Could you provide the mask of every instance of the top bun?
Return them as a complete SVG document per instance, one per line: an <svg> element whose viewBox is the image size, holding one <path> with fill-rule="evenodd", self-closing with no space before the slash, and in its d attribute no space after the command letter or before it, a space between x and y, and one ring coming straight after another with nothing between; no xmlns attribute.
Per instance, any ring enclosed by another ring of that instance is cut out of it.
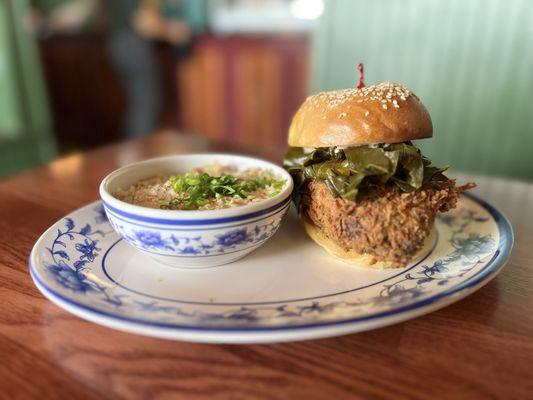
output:
<svg viewBox="0 0 533 400"><path fill-rule="evenodd" d="M419 139L432 137L432 122L428 112L417 96L403 86L387 82L358 89L346 89L319 93L315 95L308 97L293 118L289 131L288 145L298 147L317 147L346 146L385 143L396 143Z"/></svg>

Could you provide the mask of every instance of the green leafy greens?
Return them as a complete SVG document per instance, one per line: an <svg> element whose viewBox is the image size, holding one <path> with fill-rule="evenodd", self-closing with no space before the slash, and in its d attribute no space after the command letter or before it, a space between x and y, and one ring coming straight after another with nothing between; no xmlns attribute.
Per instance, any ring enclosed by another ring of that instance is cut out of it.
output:
<svg viewBox="0 0 533 400"><path fill-rule="evenodd" d="M335 147L324 147L309 149L298 147L290 147L285 155L284 167L291 175L295 182L294 199L299 206L299 197L308 180L321 180L325 182L333 196L355 201L359 201L372 195L373 189L380 186L389 185L394 185L404 192L409 192L447 180L443 172L448 168L439 168L432 166L430 160L423 156L418 148L408 142L391 144L367 145L343 148Z"/></svg>
<svg viewBox="0 0 533 400"><path fill-rule="evenodd" d="M285 184L286 180L277 180L268 174L263 174L252 179L241 179L229 174L224 174L218 177L214 177L207 173L188 173L184 175L173 175L169 179L174 191L181 196L168 202L161 204L160 208L167 209L195 210L208 203L211 199L235 196L246 198L254 191L264 188L270 189L269 194L272 197L279 193Z"/></svg>

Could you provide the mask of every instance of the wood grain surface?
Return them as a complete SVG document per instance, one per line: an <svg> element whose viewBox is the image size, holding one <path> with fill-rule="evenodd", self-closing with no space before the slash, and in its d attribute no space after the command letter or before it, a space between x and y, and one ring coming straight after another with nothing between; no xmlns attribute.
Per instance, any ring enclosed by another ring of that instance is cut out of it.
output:
<svg viewBox="0 0 533 400"><path fill-rule="evenodd" d="M139 159L157 155L228 149L190 136L162 133L145 139L114 145L83 154L72 155L40 168L4 179L0 183L0 399L100 399L113 398L138 399L325 399L370 398L375 399L480 398L525 399L533 395L533 220L524 221L523 213L515 213L516 245L508 264L499 276L481 290L456 304L418 319L373 331L329 339L272 345L213 345L166 341L128 334L102 327L72 316L45 299L33 284L28 272L27 262L30 250L41 233L54 222L73 210L98 198L97 187L102 177L117 167ZM281 155L269 154L267 158L274 159Z"/></svg>

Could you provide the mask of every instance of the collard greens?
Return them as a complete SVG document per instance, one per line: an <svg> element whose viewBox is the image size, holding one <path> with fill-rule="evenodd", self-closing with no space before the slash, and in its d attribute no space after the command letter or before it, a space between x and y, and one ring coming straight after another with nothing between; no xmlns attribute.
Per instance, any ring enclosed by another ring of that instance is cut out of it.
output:
<svg viewBox="0 0 533 400"><path fill-rule="evenodd" d="M371 195L373 187L387 185L394 185L404 192L408 192L432 185L437 182L441 182L448 179L442 174L447 168L439 168L432 166L430 161L421 154L420 150L409 142L392 144L368 145L344 148L334 147L324 147L309 149L298 147L290 147L285 155L284 166L292 176L295 182L295 199L298 204L298 198L307 180L314 179L321 180L325 182L333 196L355 201L359 201Z"/></svg>

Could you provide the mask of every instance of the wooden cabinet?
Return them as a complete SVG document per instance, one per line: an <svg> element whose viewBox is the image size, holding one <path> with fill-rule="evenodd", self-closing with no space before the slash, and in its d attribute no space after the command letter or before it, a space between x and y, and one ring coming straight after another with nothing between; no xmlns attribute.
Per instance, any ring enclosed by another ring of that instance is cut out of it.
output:
<svg viewBox="0 0 533 400"><path fill-rule="evenodd" d="M278 149L285 146L287 127L293 114L307 94L309 39L304 36L244 37L240 36L221 38L202 34L195 39L192 55L185 57L176 57L175 48L160 43L157 48L164 88L161 127L191 132L221 141ZM50 94L57 138L62 151L93 147L119 139L120 125L125 106L125 93L108 60L105 45L105 35L80 35L71 37L56 37L41 41L41 53Z"/></svg>
<svg viewBox="0 0 533 400"><path fill-rule="evenodd" d="M178 63L178 95L182 129L219 140L246 145L259 146L267 148L280 148L286 146L287 129L293 114L305 98L307 91L308 76L309 40L304 36L257 37L236 37L218 38L210 36L203 36L196 41L192 55Z"/></svg>

